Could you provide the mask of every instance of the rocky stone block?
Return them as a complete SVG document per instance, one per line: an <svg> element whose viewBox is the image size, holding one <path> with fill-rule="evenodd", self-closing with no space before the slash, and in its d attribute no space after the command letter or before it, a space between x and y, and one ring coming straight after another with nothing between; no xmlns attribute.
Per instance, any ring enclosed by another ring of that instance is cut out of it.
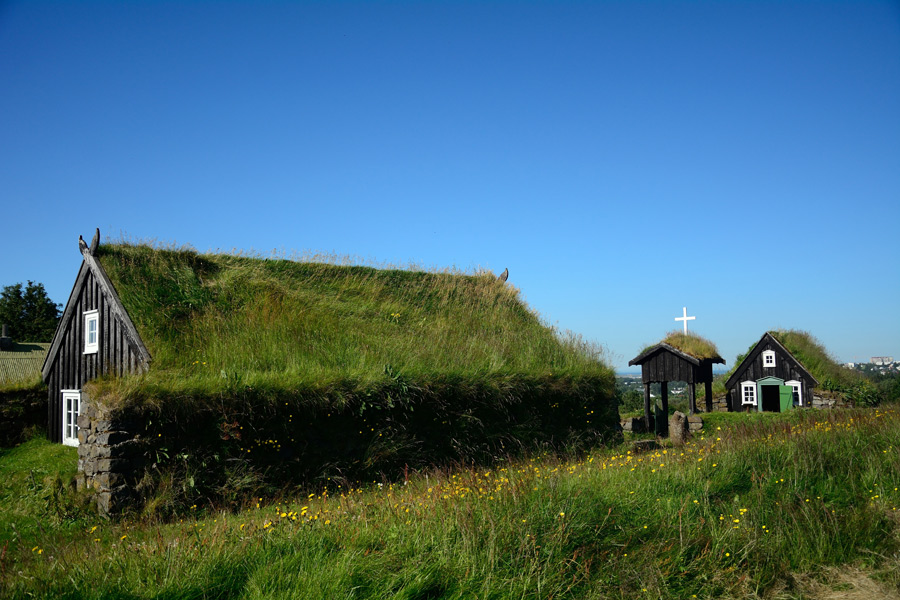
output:
<svg viewBox="0 0 900 600"><path fill-rule="evenodd" d="M122 471L131 471L131 464L129 460L118 458L100 458L96 460L96 468L97 472Z"/></svg>
<svg viewBox="0 0 900 600"><path fill-rule="evenodd" d="M130 433L122 431L113 431L109 432L104 432L96 435L95 443L101 445L115 445L129 440L133 437Z"/></svg>
<svg viewBox="0 0 900 600"><path fill-rule="evenodd" d="M632 443L632 451L637 454L638 453L643 453L652 451L662 448L656 440L637 440Z"/></svg>
<svg viewBox="0 0 900 600"><path fill-rule="evenodd" d="M689 431L689 419L683 412L677 411L670 417L669 424L669 437L673 445L680 446L684 444L690 436Z"/></svg>
<svg viewBox="0 0 900 600"><path fill-rule="evenodd" d="M624 431L628 431L634 433L646 433L649 431L653 431L654 424L654 420L651 416L649 430L646 425L643 417L629 417L621 421L621 425Z"/></svg>

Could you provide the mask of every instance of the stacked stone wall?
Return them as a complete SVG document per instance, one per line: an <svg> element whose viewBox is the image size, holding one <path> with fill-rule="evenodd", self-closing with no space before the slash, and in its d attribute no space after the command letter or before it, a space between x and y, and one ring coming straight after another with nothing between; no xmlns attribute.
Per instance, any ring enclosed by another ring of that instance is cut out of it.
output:
<svg viewBox="0 0 900 600"><path fill-rule="evenodd" d="M847 400L842 394L834 394L826 392L820 393L814 393L812 396L812 400L811 407L823 409L838 408L851 408L854 406L852 402Z"/></svg>
<svg viewBox="0 0 900 600"><path fill-rule="evenodd" d="M139 478L140 470L143 466L145 445L140 435L135 435L136 428L134 422L116 415L101 405L94 405L83 392L81 411L78 420L78 487L94 490L97 509L104 517L120 513L134 497L134 488Z"/></svg>

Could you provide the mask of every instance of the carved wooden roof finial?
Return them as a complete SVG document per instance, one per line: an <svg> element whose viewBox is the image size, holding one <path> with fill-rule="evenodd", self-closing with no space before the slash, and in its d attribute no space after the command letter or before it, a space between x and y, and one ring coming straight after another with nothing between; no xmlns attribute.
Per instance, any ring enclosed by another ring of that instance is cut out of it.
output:
<svg viewBox="0 0 900 600"><path fill-rule="evenodd" d="M99 245L100 237L100 233L99 228L96 228L95 233L90 246L90 253L92 256L96 256Z"/></svg>

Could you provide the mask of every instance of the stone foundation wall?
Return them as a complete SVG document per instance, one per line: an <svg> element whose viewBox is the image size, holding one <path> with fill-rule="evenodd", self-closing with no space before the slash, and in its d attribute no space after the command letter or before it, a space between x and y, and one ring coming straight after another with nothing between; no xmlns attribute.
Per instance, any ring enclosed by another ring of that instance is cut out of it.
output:
<svg viewBox="0 0 900 600"><path fill-rule="evenodd" d="M643 417L629 417L620 421L623 431L635 433L645 433L655 431L654 419L651 415L650 422L650 426L649 431L644 425L644 421ZM703 426L703 418L697 415L686 416L676 410L676 415L682 415L685 419L686 427L690 433L695 433L701 430Z"/></svg>
<svg viewBox="0 0 900 600"><path fill-rule="evenodd" d="M728 412L728 401L727 394L723 394L718 396L713 396L712 409L713 412ZM698 399L697 404L697 408L698 412L706 412L706 404L705 399Z"/></svg>
<svg viewBox="0 0 900 600"><path fill-rule="evenodd" d="M97 508L101 515L110 516L119 513L127 506L134 496L134 488L144 462L144 444L140 436L133 433L137 429L132 421L113 415L106 407L96 405L82 392L81 413L78 418L78 471L77 480L79 487L94 490Z"/></svg>
<svg viewBox="0 0 900 600"><path fill-rule="evenodd" d="M842 396L838 394L830 394L826 392L822 394L814 393L812 397L812 402L810 406L813 408L827 409L834 408L853 408L853 403Z"/></svg>

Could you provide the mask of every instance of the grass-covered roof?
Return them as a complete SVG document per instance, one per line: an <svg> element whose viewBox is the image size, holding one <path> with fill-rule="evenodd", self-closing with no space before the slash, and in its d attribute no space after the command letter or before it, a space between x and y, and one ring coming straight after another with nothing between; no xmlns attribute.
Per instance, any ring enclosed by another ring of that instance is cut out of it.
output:
<svg viewBox="0 0 900 600"><path fill-rule="evenodd" d="M659 344L666 344L675 348L682 352L699 360L710 359L716 359L721 361L722 359L715 344L709 340L695 333L686 333L679 331L671 331L659 343L650 345L644 348L640 354L643 354Z"/></svg>
<svg viewBox="0 0 900 600"><path fill-rule="evenodd" d="M544 325L521 299L517 290L489 273L425 272L259 258L228 254L200 254L193 250L156 248L122 243L101 246L97 256L153 358L147 379L176 387L189 380L208 388L225 386L230 378L239 377L244 384L325 385L336 380L374 381L396 373L421 378L436 374L468 376L518 374L533 376L607 375L610 369L599 360L594 347L574 337L563 337Z"/></svg>
<svg viewBox="0 0 900 600"><path fill-rule="evenodd" d="M828 381L842 385L851 385L856 382L863 379L862 375L855 371L843 367L836 359L832 357L823 344L808 332L796 330L775 329L768 332L780 343L821 383Z"/></svg>

